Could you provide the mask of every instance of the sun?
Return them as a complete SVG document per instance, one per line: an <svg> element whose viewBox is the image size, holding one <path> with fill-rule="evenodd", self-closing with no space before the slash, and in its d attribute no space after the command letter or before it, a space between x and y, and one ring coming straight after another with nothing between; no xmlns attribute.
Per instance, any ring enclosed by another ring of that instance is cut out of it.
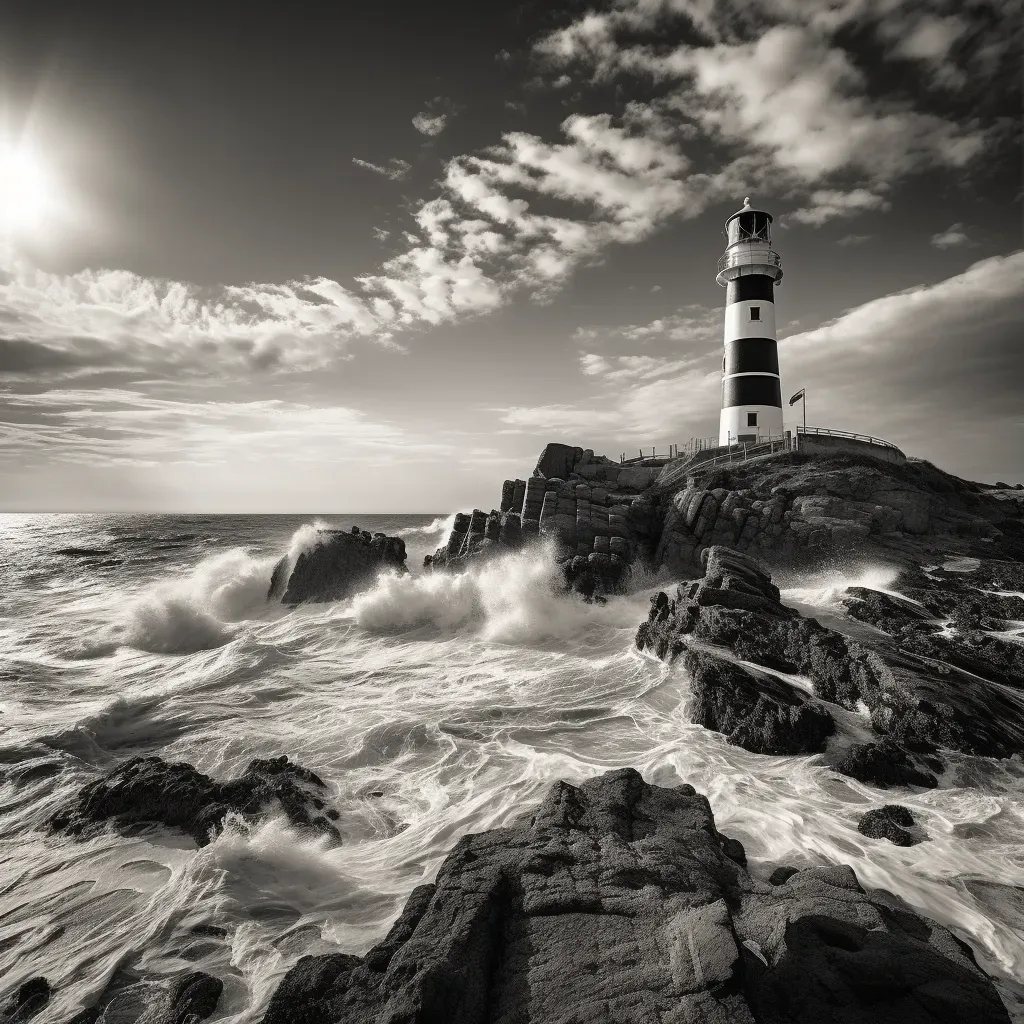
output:
<svg viewBox="0 0 1024 1024"><path fill-rule="evenodd" d="M39 230L55 207L57 198L53 181L47 167L37 155L25 146L12 146L0 141L0 231L9 234L24 234Z"/></svg>

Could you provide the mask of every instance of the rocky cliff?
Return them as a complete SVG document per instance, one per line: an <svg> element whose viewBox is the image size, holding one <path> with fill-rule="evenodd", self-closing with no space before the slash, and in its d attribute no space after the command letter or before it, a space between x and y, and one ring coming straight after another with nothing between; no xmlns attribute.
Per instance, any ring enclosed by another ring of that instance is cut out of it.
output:
<svg viewBox="0 0 1024 1024"><path fill-rule="evenodd" d="M389 935L364 957L341 954L303 957L287 974L272 999L262 1024L696 1024L935 1024L952 1021L1007 1024L1010 1017L967 945L884 890L865 890L850 867L781 868L754 876L747 871L742 845L718 832L708 800L686 784L672 789L647 785L634 770L624 768L576 786L554 783L543 803L518 824L463 838L445 860L434 883L415 889Z"/></svg>
<svg viewBox="0 0 1024 1024"><path fill-rule="evenodd" d="M683 459L664 465L623 466L580 448L550 443L543 451L531 478L505 481L499 509L459 516L446 544L426 561L437 568L452 567L478 556L518 547L531 537L550 537L569 583L593 589L620 589L630 565L637 562L678 575L700 571L702 553L714 544L753 554L773 568L804 566L875 552L903 560L948 550L991 558L1024 558L1024 503L1006 499L1017 491L998 491L952 476L925 462L892 463L865 453L781 453L735 467L687 465Z"/></svg>

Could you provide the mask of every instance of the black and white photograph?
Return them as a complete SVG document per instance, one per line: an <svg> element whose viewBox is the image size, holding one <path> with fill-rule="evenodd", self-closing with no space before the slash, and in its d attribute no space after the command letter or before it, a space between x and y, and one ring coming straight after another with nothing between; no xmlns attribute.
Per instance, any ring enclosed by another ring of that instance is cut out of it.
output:
<svg viewBox="0 0 1024 1024"><path fill-rule="evenodd" d="M374 2L6 0L0 4L0 1024L1024 1024L1024 9L1020 0L441 0Z"/></svg>

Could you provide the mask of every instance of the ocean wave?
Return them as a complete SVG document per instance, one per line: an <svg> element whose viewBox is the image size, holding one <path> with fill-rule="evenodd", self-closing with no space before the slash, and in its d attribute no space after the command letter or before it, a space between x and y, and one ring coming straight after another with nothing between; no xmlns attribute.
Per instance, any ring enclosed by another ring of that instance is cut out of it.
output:
<svg viewBox="0 0 1024 1024"><path fill-rule="evenodd" d="M396 535L404 538L409 537L441 537L449 534L454 525L456 512L446 516L438 517L428 524L421 526L403 528L397 531Z"/></svg>
<svg viewBox="0 0 1024 1024"><path fill-rule="evenodd" d="M278 560L273 557L254 557L244 550L236 548L205 558L182 579L157 585L138 599L130 611L124 626L122 643L142 651L161 654L179 654L211 649L228 643L237 635L239 623L264 617L269 612L268 592L274 567ZM287 557L292 559L312 541L314 527L302 527L294 536Z"/></svg>
<svg viewBox="0 0 1024 1024"><path fill-rule="evenodd" d="M567 638L592 625L635 626L637 597L628 600L629 610L624 615L622 603L614 598L608 605L588 604L566 593L549 544L539 544L477 564L462 572L430 572L419 575L381 574L375 587L355 597L349 610L359 625L371 631L401 631L427 625L444 630L476 629L484 639L507 643L528 643L555 638Z"/></svg>

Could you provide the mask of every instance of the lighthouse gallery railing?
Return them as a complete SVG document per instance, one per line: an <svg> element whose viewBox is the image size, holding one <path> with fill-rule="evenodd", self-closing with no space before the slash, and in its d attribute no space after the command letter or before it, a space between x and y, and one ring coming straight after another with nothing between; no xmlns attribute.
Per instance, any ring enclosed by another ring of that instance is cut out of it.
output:
<svg viewBox="0 0 1024 1024"><path fill-rule="evenodd" d="M761 249L759 250L741 250L733 252L728 251L719 259L717 268L719 273L728 268L747 265L763 265L781 267L781 256L772 249Z"/></svg>

